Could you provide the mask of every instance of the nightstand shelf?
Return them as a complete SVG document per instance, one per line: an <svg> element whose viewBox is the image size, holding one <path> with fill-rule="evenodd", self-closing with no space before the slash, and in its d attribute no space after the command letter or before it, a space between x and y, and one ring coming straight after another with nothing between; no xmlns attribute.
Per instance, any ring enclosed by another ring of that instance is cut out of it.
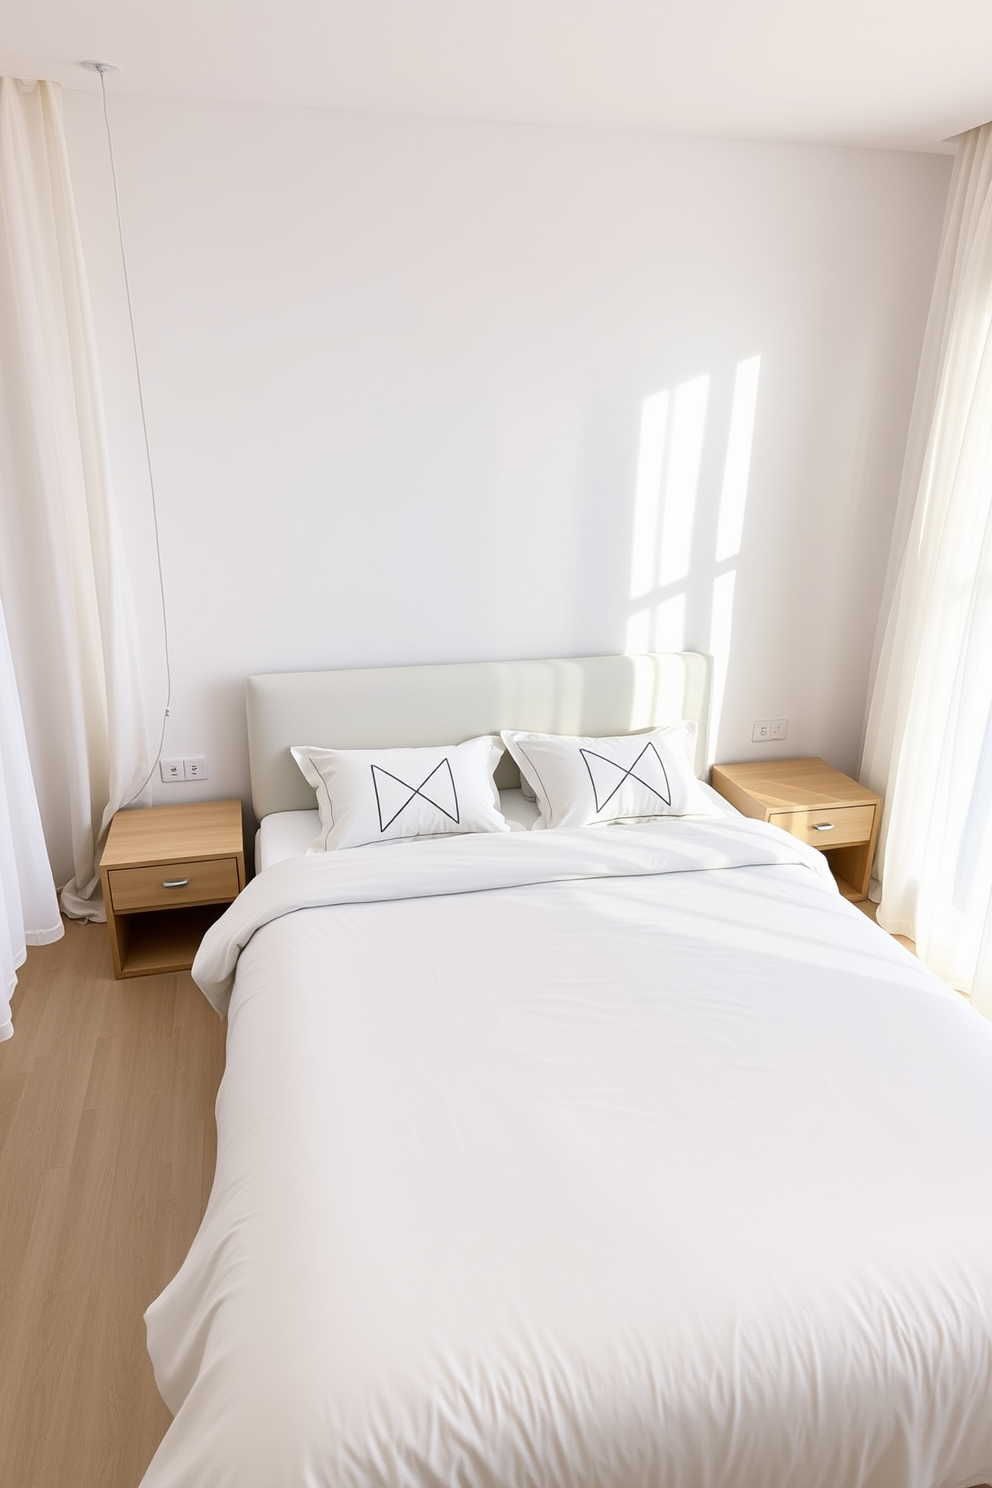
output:
<svg viewBox="0 0 992 1488"><path fill-rule="evenodd" d="M191 966L206 930L228 908L226 904L174 909L142 911L115 916L123 978L187 969Z"/></svg>
<svg viewBox="0 0 992 1488"><path fill-rule="evenodd" d="M711 785L744 815L773 823L824 852L842 896L854 902L866 900L883 799L816 757L713 765Z"/></svg>
<svg viewBox="0 0 992 1488"><path fill-rule="evenodd" d="M101 876L115 977L123 978L189 969L204 933L244 887L245 877L240 801L224 801L121 811L113 819L101 863Z"/></svg>

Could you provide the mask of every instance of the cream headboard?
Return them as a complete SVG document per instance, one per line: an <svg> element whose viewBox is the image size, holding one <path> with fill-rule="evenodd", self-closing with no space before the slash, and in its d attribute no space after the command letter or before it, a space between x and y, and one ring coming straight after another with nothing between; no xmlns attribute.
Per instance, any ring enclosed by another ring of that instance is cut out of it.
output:
<svg viewBox="0 0 992 1488"><path fill-rule="evenodd" d="M449 744L503 728L604 736L692 719L697 723L696 773L705 770L711 659L697 652L441 665L259 675L247 678L247 709L253 809L258 817L277 811L313 808L315 799L289 752L292 745L307 744L343 748L377 748ZM505 755L497 770L496 781L504 789L520 784L514 763Z"/></svg>

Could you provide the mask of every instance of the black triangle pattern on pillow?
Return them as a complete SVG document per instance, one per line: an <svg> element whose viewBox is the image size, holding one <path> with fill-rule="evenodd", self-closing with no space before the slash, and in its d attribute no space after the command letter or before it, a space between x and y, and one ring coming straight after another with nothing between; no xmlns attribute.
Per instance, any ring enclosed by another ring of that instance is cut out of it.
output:
<svg viewBox="0 0 992 1488"><path fill-rule="evenodd" d="M449 760L445 756L418 785L413 785L379 766L370 764L381 833L386 831L416 798L421 798L458 826L460 819L458 797Z"/></svg>
<svg viewBox="0 0 992 1488"><path fill-rule="evenodd" d="M634 780L665 805L670 806L672 798L671 787L664 764L653 742L649 741L640 752L629 767L594 751L580 746L580 752L591 782L597 815L601 814L628 779Z"/></svg>

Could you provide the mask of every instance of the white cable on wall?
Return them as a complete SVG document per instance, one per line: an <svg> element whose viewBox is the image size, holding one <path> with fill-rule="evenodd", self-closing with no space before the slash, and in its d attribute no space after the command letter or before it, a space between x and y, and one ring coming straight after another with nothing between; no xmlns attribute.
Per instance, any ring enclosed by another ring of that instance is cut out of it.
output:
<svg viewBox="0 0 992 1488"><path fill-rule="evenodd" d="M103 110L114 195L118 233L143 438L151 502L162 621L166 682L166 696L157 751L148 773L132 797L123 806L130 805L147 787L162 756L168 719L170 715L172 683L169 632L154 474L148 431L122 219L116 165L104 75L109 71L119 71L113 64L99 61L86 61L82 66L97 72L100 78Z"/></svg>

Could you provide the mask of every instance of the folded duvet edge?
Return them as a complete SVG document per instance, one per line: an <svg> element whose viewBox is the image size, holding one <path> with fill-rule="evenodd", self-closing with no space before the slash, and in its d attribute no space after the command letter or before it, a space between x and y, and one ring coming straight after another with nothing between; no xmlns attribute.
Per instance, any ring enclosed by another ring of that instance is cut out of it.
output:
<svg viewBox="0 0 992 1488"><path fill-rule="evenodd" d="M808 868L836 893L836 885L822 854L776 827L744 818L712 820L686 820L534 833L485 834L433 839L391 850L387 847L356 848L345 853L282 861L255 878L205 934L192 968L193 979L221 1016L227 1012L239 956L257 930L274 920L302 909L498 890L561 881L794 864Z"/></svg>

